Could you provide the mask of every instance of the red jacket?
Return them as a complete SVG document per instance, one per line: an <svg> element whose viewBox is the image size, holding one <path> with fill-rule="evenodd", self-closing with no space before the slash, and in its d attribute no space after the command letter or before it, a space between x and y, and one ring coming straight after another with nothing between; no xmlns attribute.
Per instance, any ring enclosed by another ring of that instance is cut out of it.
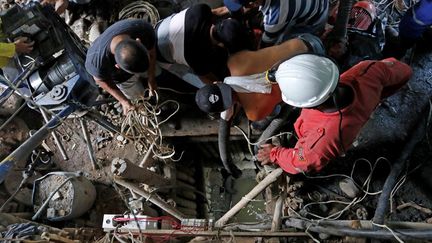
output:
<svg viewBox="0 0 432 243"><path fill-rule="evenodd" d="M411 68L407 65L393 58L389 58L381 61L364 61L351 68L341 75L339 83L353 88L354 94L354 100L350 105L341 110L343 117L341 129L342 129L343 143L345 148L349 148L363 126L368 120L371 114L382 99L392 94L409 80L412 74ZM315 109L303 109L300 116L294 124L295 130L299 138L295 148L274 147L271 151L270 156L271 161L278 164L283 170L291 174L296 174L302 172L315 171L319 171L331 160L339 156L342 151L339 135L339 127L340 117L338 112L330 113L324 113ZM391 66L383 62L383 61L392 62Z"/></svg>

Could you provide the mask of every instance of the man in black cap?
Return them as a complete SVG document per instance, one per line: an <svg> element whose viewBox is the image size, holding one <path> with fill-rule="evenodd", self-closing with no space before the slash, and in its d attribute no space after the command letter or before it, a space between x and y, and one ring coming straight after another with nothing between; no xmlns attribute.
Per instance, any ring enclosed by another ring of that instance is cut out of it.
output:
<svg viewBox="0 0 432 243"><path fill-rule="evenodd" d="M222 20L218 23L214 24L214 17L209 6L205 4L197 4L159 22L156 27L158 61L171 64L179 64L187 66L205 82L210 83L216 80L220 80L229 75L229 71L226 65L228 54L237 52L244 49L250 49L252 42L246 30L237 20L231 19Z"/></svg>
<svg viewBox="0 0 432 243"><path fill-rule="evenodd" d="M111 26L100 36L95 40L92 46L88 49L85 65L87 71L91 74L98 85L109 93L121 103L124 114L133 108L129 99L135 99L144 96L144 85L148 84L151 92L156 88L155 75L156 52L154 47L155 45L155 34L152 26L143 20L139 19L130 19L117 22ZM135 74L136 78L132 78Z"/></svg>

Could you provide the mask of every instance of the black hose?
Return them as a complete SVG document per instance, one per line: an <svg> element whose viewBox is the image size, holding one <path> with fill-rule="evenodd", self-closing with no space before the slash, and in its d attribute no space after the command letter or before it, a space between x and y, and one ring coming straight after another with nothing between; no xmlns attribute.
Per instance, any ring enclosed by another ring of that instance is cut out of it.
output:
<svg viewBox="0 0 432 243"><path fill-rule="evenodd" d="M345 39L347 35L347 27L352 7L355 1L356 0L339 0L339 5L338 12L335 24L330 37L333 41L341 41Z"/></svg>
<svg viewBox="0 0 432 243"><path fill-rule="evenodd" d="M255 147L255 153L258 153L257 152L260 147L260 145L264 144L267 140L268 139L273 136L280 130L281 130L282 126L285 125L289 117L294 109L293 107L286 105L284 106L283 106L279 115L279 116L272 120L270 124L267 127L262 133L259 138L258 141L262 141L256 146Z"/></svg>
<svg viewBox="0 0 432 243"><path fill-rule="evenodd" d="M399 157L393 165L391 170L384 184L375 212L373 220L376 224L384 224L384 219L389 207L389 201L390 195L401 173L406 167L406 163L409 157L412 153L417 143L419 143L423 138L425 134L426 126L425 118L421 118L418 125L414 127L413 131Z"/></svg>
<svg viewBox="0 0 432 243"><path fill-rule="evenodd" d="M219 151L220 157L224 167L228 173L232 175L234 178L238 178L241 176L242 172L238 168L232 161L230 154L229 147L229 139L230 133L231 121L227 121L223 119L219 119L219 124L218 141Z"/></svg>

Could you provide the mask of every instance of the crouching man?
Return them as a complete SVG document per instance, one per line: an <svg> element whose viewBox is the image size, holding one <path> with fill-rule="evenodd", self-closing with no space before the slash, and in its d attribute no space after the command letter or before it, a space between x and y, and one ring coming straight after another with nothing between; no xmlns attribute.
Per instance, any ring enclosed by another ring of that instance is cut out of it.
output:
<svg viewBox="0 0 432 243"><path fill-rule="evenodd" d="M151 92L156 88L155 73L156 54L155 45L155 33L152 26L143 20L139 19L128 19L117 22L108 28L102 35L97 38L87 52L85 66L87 70L93 77L98 85L119 101L123 109L123 114L134 108L129 99L136 99L144 96L144 85L148 84Z"/></svg>
<svg viewBox="0 0 432 243"><path fill-rule="evenodd" d="M299 117L294 125L298 140L294 148L287 148L265 144L258 152L258 159L263 164L278 164L286 173L294 174L320 170L333 159L344 153L346 149L350 147L361 129L382 99L392 94L407 82L412 74L411 67L393 58L385 59L381 61L363 61L345 72L339 77L338 66L328 58L311 54L301 54L285 61L273 68L274 77L281 89L283 101L292 106L303 108Z"/></svg>

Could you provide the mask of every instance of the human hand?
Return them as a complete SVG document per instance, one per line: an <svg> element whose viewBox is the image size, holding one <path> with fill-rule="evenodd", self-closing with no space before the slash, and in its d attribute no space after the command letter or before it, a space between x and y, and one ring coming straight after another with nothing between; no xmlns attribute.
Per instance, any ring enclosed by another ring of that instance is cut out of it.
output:
<svg viewBox="0 0 432 243"><path fill-rule="evenodd" d="M126 115L127 115L128 112L133 110L136 108L129 102L131 101L123 101L125 102L120 102L122 106L123 114Z"/></svg>
<svg viewBox="0 0 432 243"><path fill-rule="evenodd" d="M46 5L53 5L55 9L56 13L60 15L60 14L64 13L68 6L69 2L68 0L42 0L41 3L41 5L45 6Z"/></svg>
<svg viewBox="0 0 432 243"><path fill-rule="evenodd" d="M149 92L149 96L152 97L156 95L157 89L158 88L156 83L153 79L153 81L149 79L148 82Z"/></svg>
<svg viewBox="0 0 432 243"><path fill-rule="evenodd" d="M270 159L270 153L274 145L270 144L263 144L265 145L261 145L261 149L258 150L257 158L261 163L261 165L264 165L272 163L272 162Z"/></svg>
<svg viewBox="0 0 432 243"><path fill-rule="evenodd" d="M20 37L14 42L15 46L15 49L16 53L20 54L24 53L28 53L32 51L33 49L34 41L30 41L30 39L26 37Z"/></svg>

